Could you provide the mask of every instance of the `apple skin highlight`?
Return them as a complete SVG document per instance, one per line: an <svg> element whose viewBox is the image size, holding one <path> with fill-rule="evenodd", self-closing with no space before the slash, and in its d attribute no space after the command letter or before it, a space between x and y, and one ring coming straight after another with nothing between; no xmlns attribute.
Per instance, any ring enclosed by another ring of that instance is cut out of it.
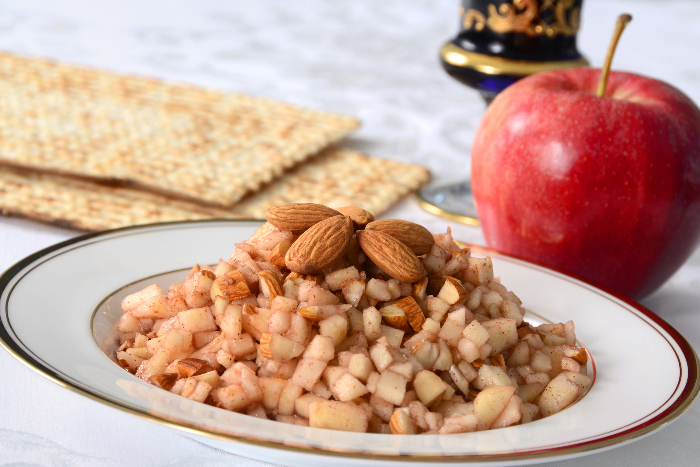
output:
<svg viewBox="0 0 700 467"><path fill-rule="evenodd" d="M643 298L661 286L685 261L696 248L700 239L700 110L687 96L669 84L643 76L611 71L605 97L595 96L600 69L580 68L540 73L526 78L509 87L495 99L480 122L472 149L472 187L487 244L502 251L572 272L635 299Z"/></svg>

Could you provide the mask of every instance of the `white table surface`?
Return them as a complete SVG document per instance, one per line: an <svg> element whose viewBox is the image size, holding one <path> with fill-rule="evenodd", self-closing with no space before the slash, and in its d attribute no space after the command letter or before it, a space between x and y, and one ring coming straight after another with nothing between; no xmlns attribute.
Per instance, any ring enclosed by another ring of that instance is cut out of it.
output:
<svg viewBox="0 0 700 467"><path fill-rule="evenodd" d="M432 170L435 184L469 177L469 153L474 131L485 108L478 94L449 79L438 64L437 51L442 42L457 33L457 0L317 0L275 1L176 0L100 2L73 0L20 0L0 2L0 49L126 72L154 76L256 95L358 116L364 124L345 144L374 155L425 164ZM168 428L125 414L57 386L27 368L0 349L0 465L79 466L189 466L232 465L259 466L265 464L211 449ZM700 103L700 2L691 0L584 0L579 48L594 64L600 67L617 14L629 11L634 17L618 47L613 68L649 75L670 82ZM626 466L697 465L700 454L700 404L696 404L676 422L643 440L603 453L549 465L567 466L612 465ZM700 348L700 249L661 289L642 303L684 333L695 349ZM5 269L32 252L74 236L75 232L20 219L0 218L0 271ZM422 211L411 197L385 215L418 221L436 232L451 226L457 239L484 244L480 229L449 223Z"/></svg>

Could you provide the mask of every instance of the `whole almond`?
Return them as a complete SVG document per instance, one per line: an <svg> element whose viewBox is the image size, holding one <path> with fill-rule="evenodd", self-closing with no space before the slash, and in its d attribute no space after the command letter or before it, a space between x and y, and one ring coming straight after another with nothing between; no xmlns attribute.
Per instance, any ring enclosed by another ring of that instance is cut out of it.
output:
<svg viewBox="0 0 700 467"><path fill-rule="evenodd" d="M339 215L322 220L309 228L291 245L285 256L285 264L291 271L301 274L315 274L327 268L343 256L354 234L353 223L349 217Z"/></svg>
<svg viewBox="0 0 700 467"><path fill-rule="evenodd" d="M400 241L409 247L418 256L426 254L430 251L435 242L431 233L424 227L418 224L408 221L395 219L382 219L371 222L364 229L382 232Z"/></svg>
<svg viewBox="0 0 700 467"><path fill-rule="evenodd" d="M367 224L375 220L373 215L369 212L359 207L350 205L352 206L347 206L338 208L337 211L346 216L348 216L351 218L356 229L360 229L364 228Z"/></svg>
<svg viewBox="0 0 700 467"><path fill-rule="evenodd" d="M319 222L334 216L341 216L341 213L324 205L309 203L293 203L269 208L266 212L266 220L280 230L287 230L296 233L301 233Z"/></svg>
<svg viewBox="0 0 700 467"><path fill-rule="evenodd" d="M409 247L397 239L380 231L370 230L359 230L357 235L361 248L365 253L382 271L395 278L401 281L411 283L415 282L421 279L423 274L423 268L421 262Z"/></svg>

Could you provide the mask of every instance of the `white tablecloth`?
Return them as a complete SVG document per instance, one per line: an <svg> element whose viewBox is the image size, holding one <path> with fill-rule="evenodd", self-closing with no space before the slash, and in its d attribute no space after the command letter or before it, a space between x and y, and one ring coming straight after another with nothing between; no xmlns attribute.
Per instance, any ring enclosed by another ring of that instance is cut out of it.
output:
<svg viewBox="0 0 700 467"><path fill-rule="evenodd" d="M469 151L474 131L485 107L478 95L449 78L438 65L437 51L442 42L456 34L458 0L308 0L228 1L122 0L118 2L20 0L0 2L0 49L247 93L358 116L364 124L346 144L378 156L429 165L436 184L469 177ZM262 463L214 450L165 427L125 414L59 387L26 368L4 351L0 351L0 465L81 466L188 466L235 465L258 466ZM635 16L620 42L613 67L649 75L671 82L700 103L700 1L585 0L578 48L596 65L601 65L617 13L630 12ZM635 443L588 457L555 464L561 466L618 465L622 466L697 465L700 458L700 404L696 404L671 426ZM674 277L642 303L681 331L696 349L700 348L700 249ZM74 236L75 232L20 219L0 218L0 270L6 269L29 253ZM475 243L484 243L480 229L451 223L423 212L411 197L389 212L387 216L411 219L437 231L451 226L456 238Z"/></svg>

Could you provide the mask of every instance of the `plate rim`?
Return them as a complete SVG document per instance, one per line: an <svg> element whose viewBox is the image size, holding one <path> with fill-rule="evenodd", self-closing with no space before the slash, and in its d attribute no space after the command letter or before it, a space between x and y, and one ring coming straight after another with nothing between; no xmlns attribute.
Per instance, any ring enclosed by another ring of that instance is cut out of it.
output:
<svg viewBox="0 0 700 467"><path fill-rule="evenodd" d="M631 299L595 282L571 273L489 247L468 244L481 250L537 266L575 280L623 302L652 321L667 333L678 347L686 362L688 375L685 387L676 400L659 414L643 423L595 440L577 442L571 445L512 453L442 456L411 454L405 455L377 454L331 450L323 450L259 440L240 435L230 435L199 428L138 410L93 393L65 379L22 349L7 330L4 321L0 319L0 345L13 357L32 371L66 389L116 409L183 432L224 441L249 444L261 448L291 451L319 456L347 457L388 461L457 463L462 462L493 462L518 461L580 455L589 451L600 451L638 439L674 421L690 407L700 393L700 359L691 345L674 327L650 310ZM265 221L258 219L206 219L189 221L177 221L137 225L83 234L47 247L29 255L15 263L0 275L0 296L18 275L37 260L65 247L99 237L127 231L148 230L157 227L178 227L196 224L234 224ZM7 303L2 303L1 307L8 311Z"/></svg>

